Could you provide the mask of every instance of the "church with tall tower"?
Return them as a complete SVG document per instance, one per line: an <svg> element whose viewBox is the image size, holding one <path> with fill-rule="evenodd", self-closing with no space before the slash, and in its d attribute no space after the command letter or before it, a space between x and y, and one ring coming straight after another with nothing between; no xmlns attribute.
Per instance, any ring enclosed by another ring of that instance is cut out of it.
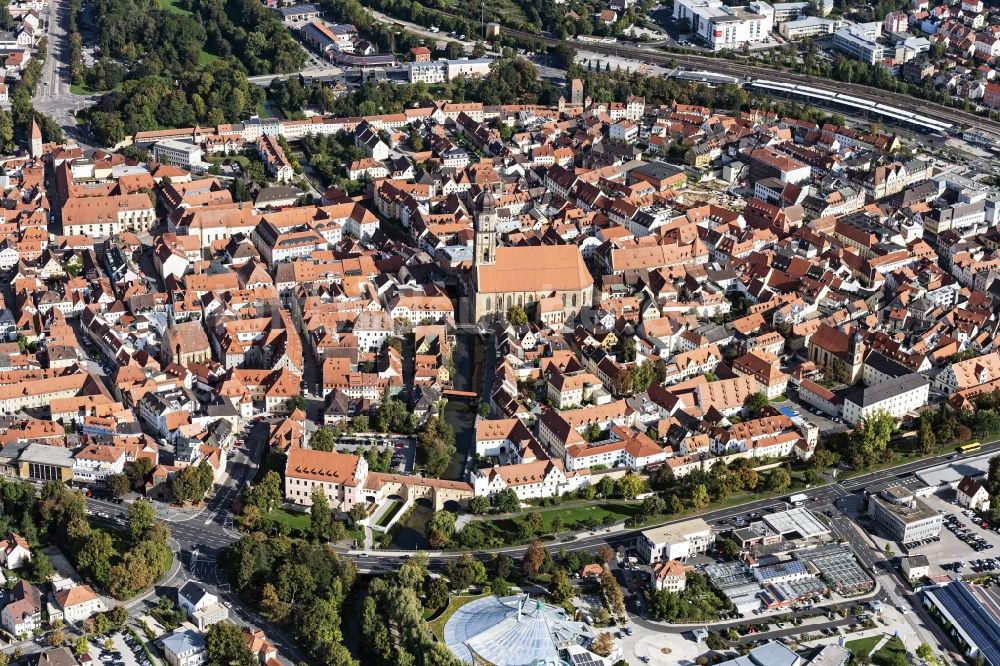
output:
<svg viewBox="0 0 1000 666"><path fill-rule="evenodd" d="M471 323L483 324L505 319L508 311L515 306L523 307L531 318L540 302L544 300L548 306L562 309L564 320L569 321L577 315L581 309L592 305L594 296L594 281L576 245L555 245L498 247L498 215L496 193L486 188L474 200L475 225L473 263L470 279L471 297L468 318Z"/></svg>
<svg viewBox="0 0 1000 666"><path fill-rule="evenodd" d="M486 189L479 196L476 209L475 248L476 265L490 265L495 264L496 258L497 217L495 196L491 190Z"/></svg>

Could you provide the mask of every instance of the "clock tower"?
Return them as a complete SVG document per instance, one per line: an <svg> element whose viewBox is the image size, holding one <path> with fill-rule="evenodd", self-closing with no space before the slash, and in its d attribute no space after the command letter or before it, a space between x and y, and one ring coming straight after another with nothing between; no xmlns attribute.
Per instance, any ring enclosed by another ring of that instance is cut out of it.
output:
<svg viewBox="0 0 1000 666"><path fill-rule="evenodd" d="M494 194L487 188L478 196L476 206L475 244L474 251L474 265L493 265L496 261L496 244L497 224L496 201Z"/></svg>

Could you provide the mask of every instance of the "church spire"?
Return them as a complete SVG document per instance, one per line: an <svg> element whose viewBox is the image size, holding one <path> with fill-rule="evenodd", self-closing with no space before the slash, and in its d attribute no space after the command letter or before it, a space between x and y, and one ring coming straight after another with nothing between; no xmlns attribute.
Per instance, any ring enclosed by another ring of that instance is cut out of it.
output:
<svg viewBox="0 0 1000 666"><path fill-rule="evenodd" d="M497 222L496 205L496 200L491 190L487 188L476 199L476 217L474 259L474 265L490 265L495 263L496 257L496 226Z"/></svg>

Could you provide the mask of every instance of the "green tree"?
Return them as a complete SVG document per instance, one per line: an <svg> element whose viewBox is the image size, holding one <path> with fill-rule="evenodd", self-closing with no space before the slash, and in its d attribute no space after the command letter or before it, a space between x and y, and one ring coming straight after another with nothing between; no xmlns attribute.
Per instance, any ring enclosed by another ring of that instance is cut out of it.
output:
<svg viewBox="0 0 1000 666"><path fill-rule="evenodd" d="M228 621L222 621L210 625L205 637L207 666L257 666L258 660L250 648L243 633L242 628Z"/></svg>
<svg viewBox="0 0 1000 666"><path fill-rule="evenodd" d="M427 476L438 477L449 467L456 451L454 430L444 419L437 416L433 416L425 422L418 435L416 450L418 463L422 465Z"/></svg>
<svg viewBox="0 0 1000 666"><path fill-rule="evenodd" d="M631 500L644 491L646 486L645 482L639 475L632 472L628 472L616 481L614 493L616 496L624 499Z"/></svg>
<svg viewBox="0 0 1000 666"><path fill-rule="evenodd" d="M520 507L520 502L515 491L509 487L496 494L495 500L497 508L500 513L512 513L518 511Z"/></svg>
<svg viewBox="0 0 1000 666"><path fill-rule="evenodd" d="M455 531L455 515L449 511L442 510L434 513L430 520L427 522L426 531L428 541L433 548L441 548L445 547L450 543Z"/></svg>
<svg viewBox="0 0 1000 666"><path fill-rule="evenodd" d="M549 587L549 594L555 604L561 605L573 598L575 594L575 590L567 574L564 570L560 569L553 574Z"/></svg>
<svg viewBox="0 0 1000 666"><path fill-rule="evenodd" d="M895 419L888 411L880 409L864 417L857 427L850 435L850 445L853 461L856 466L867 467L875 463L885 455L888 443L895 427Z"/></svg>
<svg viewBox="0 0 1000 666"><path fill-rule="evenodd" d="M717 548L726 558L733 559L740 553L740 546L733 540L728 538L717 540Z"/></svg>
<svg viewBox="0 0 1000 666"><path fill-rule="evenodd" d="M351 432L369 432L370 430L368 426L368 417L364 414L359 414L356 416L351 417L351 424L350 428Z"/></svg>
<svg viewBox="0 0 1000 666"><path fill-rule="evenodd" d="M367 518L368 514L367 510L364 504L358 503L349 511L349 516L352 522L356 525Z"/></svg>
<svg viewBox="0 0 1000 666"><path fill-rule="evenodd" d="M154 466L151 460L143 457L144 458L138 458L132 463L131 472L131 477L136 488L141 487L149 477L153 470Z"/></svg>
<svg viewBox="0 0 1000 666"><path fill-rule="evenodd" d="M528 317L523 307L519 305L515 305L508 309L507 316L508 322L515 326L522 326L528 323Z"/></svg>
<svg viewBox="0 0 1000 666"><path fill-rule="evenodd" d="M471 512L476 515L482 515L488 513L490 506L489 498L484 496L476 496L471 499L469 504Z"/></svg>
<svg viewBox="0 0 1000 666"><path fill-rule="evenodd" d="M332 432L328 429L324 427L317 430L313 433L309 440L309 447L315 450L328 452L334 450L334 437Z"/></svg>
<svg viewBox="0 0 1000 666"><path fill-rule="evenodd" d="M698 484L693 487L691 495L691 504L696 508L701 508L708 504L710 500L708 492L705 484Z"/></svg>
<svg viewBox="0 0 1000 666"><path fill-rule="evenodd" d="M635 338L632 336L622 337L619 347L619 361L625 363L635 362L637 350Z"/></svg>
<svg viewBox="0 0 1000 666"><path fill-rule="evenodd" d="M918 434L918 444L922 452L926 454L932 452L936 449L937 441L935 433L932 425L928 420L922 419Z"/></svg>
<svg viewBox="0 0 1000 666"><path fill-rule="evenodd" d="M324 541L329 534L331 523L331 512L325 490L319 486L315 486L312 491L311 496L312 503L310 509L310 529L313 539L319 541Z"/></svg>
<svg viewBox="0 0 1000 666"><path fill-rule="evenodd" d="M744 404L748 414L752 418L756 418L760 415L762 411L769 403L767 396L762 392L757 392L749 396L748 396Z"/></svg>
<svg viewBox="0 0 1000 666"><path fill-rule="evenodd" d="M53 567L47 555L39 550L35 550L32 555L29 565L29 575L31 580L37 582L42 583L46 582L53 572Z"/></svg>
<svg viewBox="0 0 1000 666"><path fill-rule="evenodd" d="M932 665L937 664L937 659L931 646L927 643L923 641L917 648L915 653L918 658L922 660L927 664Z"/></svg>
<svg viewBox="0 0 1000 666"><path fill-rule="evenodd" d="M986 484L986 488L992 497L1000 497L1000 454L990 458Z"/></svg>
<svg viewBox="0 0 1000 666"><path fill-rule="evenodd" d="M615 492L616 483L615 479L610 476L603 476L597 485L597 491L603 498L609 498L613 496Z"/></svg>
<svg viewBox="0 0 1000 666"><path fill-rule="evenodd" d="M435 577L429 579L426 585L425 606L430 610L438 610L443 608L449 602L449 592L447 582L444 577Z"/></svg>
<svg viewBox="0 0 1000 666"><path fill-rule="evenodd" d="M212 488L214 481L214 472L210 465L203 462L196 466L188 466L181 469L175 476L171 482L171 490L175 500L180 503L197 503L202 501L208 491Z"/></svg>
<svg viewBox="0 0 1000 666"><path fill-rule="evenodd" d="M139 542L153 526L156 520L156 513L152 503L146 500L139 500L130 505L127 514L127 520L130 539L133 545Z"/></svg>
<svg viewBox="0 0 1000 666"><path fill-rule="evenodd" d="M473 585L478 585L486 582L487 576L484 564L476 560L470 553L466 553L457 559L449 561L446 567L446 572L453 588L457 590L464 590Z"/></svg>
<svg viewBox="0 0 1000 666"><path fill-rule="evenodd" d="M107 532L95 529L90 532L77 552L76 561L77 566L89 574L101 584L106 584L108 571L110 567L110 559L115 555L113 540Z"/></svg>
<svg viewBox="0 0 1000 666"><path fill-rule="evenodd" d="M543 528L543 520L541 514L537 512L530 512L523 517L519 524L523 539L529 539L541 533Z"/></svg>
<svg viewBox="0 0 1000 666"><path fill-rule="evenodd" d="M788 469L784 467L779 467L772 470L768 479L768 486L770 490L778 492L783 491L791 485L791 475Z"/></svg>
<svg viewBox="0 0 1000 666"><path fill-rule="evenodd" d="M646 518L658 515L664 512L666 506L664 500L657 495L652 495L644 499L640 507L640 515Z"/></svg>
<svg viewBox="0 0 1000 666"><path fill-rule="evenodd" d="M73 652L75 656L80 657L89 654L89 642L85 636L80 636L75 640L74 645ZM0 666L6 666L6 662L0 662Z"/></svg>
<svg viewBox="0 0 1000 666"><path fill-rule="evenodd" d="M285 406L289 413L296 410L306 411L307 407L307 403L304 397L299 395L286 399Z"/></svg>
<svg viewBox="0 0 1000 666"><path fill-rule="evenodd" d="M108 489L114 497L121 497L130 491L131 484L127 476L123 474L114 474L107 477L106 481Z"/></svg>
<svg viewBox="0 0 1000 666"><path fill-rule="evenodd" d="M13 149L14 127L12 118L9 112L5 110L0 110L0 152L6 153L10 153Z"/></svg>
<svg viewBox="0 0 1000 666"><path fill-rule="evenodd" d="M251 506L256 508L261 515L266 515L279 506L282 497L281 488L281 477L278 472L270 469L264 476L260 483L249 487L244 493L244 506Z"/></svg>
<svg viewBox="0 0 1000 666"><path fill-rule="evenodd" d="M839 456L834 452L822 445L818 445L809 461L809 466L815 469L822 470L831 468L837 464L839 460Z"/></svg>

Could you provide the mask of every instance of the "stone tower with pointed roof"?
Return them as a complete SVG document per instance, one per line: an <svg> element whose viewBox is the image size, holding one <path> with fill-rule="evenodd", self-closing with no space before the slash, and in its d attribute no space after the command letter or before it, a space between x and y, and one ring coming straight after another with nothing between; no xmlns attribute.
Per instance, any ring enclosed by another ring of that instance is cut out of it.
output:
<svg viewBox="0 0 1000 666"><path fill-rule="evenodd" d="M34 119L32 122L30 137L30 156L34 158L41 158L43 151L42 135L39 127L36 121Z"/></svg>
<svg viewBox="0 0 1000 666"><path fill-rule="evenodd" d="M496 200L494 195L490 189L485 189L478 197L476 203L476 221L475 232L474 265L494 265L496 260L496 245L497 223Z"/></svg>

